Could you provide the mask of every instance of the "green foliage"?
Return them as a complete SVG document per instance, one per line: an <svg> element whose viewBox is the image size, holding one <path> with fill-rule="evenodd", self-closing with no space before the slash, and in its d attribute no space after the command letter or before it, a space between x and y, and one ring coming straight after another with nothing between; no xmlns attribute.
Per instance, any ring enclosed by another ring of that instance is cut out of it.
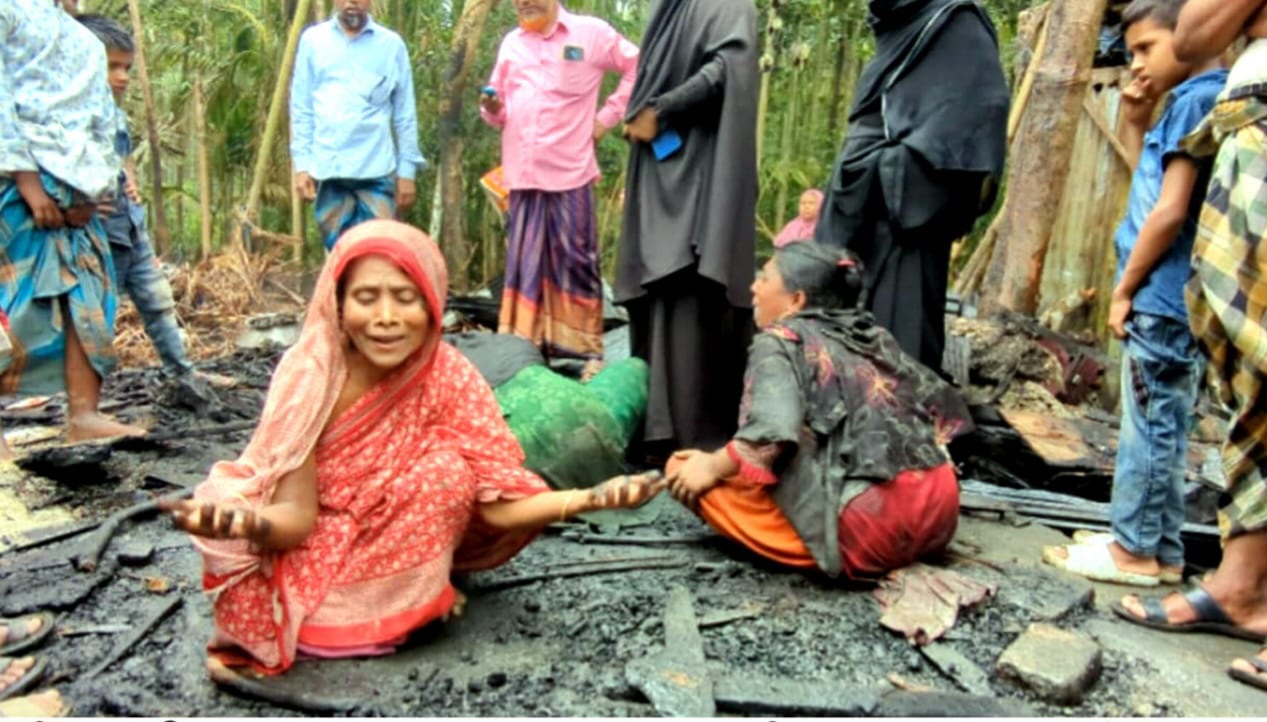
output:
<svg viewBox="0 0 1267 722"><path fill-rule="evenodd" d="M203 76L217 246L228 237L236 208L244 202L284 44L295 0L141 0L146 54L153 82L164 162L164 194L175 250L189 256L197 254L199 221L192 99L193 74ZM864 0L757 0L762 26L762 68L768 68L757 225L763 245L795 214L796 200L804 188L824 185L844 136L849 104L858 75L874 49ZM376 17L400 33L409 47L415 72L421 146L432 167L418 178L418 201L407 219L425 229L431 227L439 155L437 125L439 91L449 64L453 24L461 11L461 0L376 0ZM502 1L489 16L464 102L460 131L464 141L465 206L445 211L466 213L466 225L477 246L475 278L488 279L499 274L504 242L500 219L484 197L477 180L499 162L499 135L479 121L476 96L492 66L500 39L516 23L512 5ZM602 140L597 151L604 175L597 188L600 229L608 271L619 236L626 145L615 131ZM286 133L268 151L271 162L261 210L261 225L277 232L290 232L290 167ZM571 11L599 15L637 43L649 13L650 0L579 0L569 3ZM1010 67L1017 13L1030 5L1030 0L984 0L999 29L1004 58ZM148 188L148 144L139 89L135 85L126 105L138 144L137 168ZM87 9L114 16L127 24L126 0L89 0ZM320 258L308 207L304 209L312 259ZM614 77L605 82L604 94L616 86Z"/></svg>

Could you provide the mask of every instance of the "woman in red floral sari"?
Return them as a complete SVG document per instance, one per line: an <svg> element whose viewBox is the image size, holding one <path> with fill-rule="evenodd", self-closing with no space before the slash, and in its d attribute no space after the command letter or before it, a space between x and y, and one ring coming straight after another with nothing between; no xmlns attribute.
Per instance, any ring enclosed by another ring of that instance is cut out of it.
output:
<svg viewBox="0 0 1267 722"><path fill-rule="evenodd" d="M275 373L258 429L238 461L217 463L192 500L169 508L178 526L192 533L204 560L204 587L214 599L214 634L209 646L211 675L222 682L231 667L249 667L263 675L285 672L300 652L321 658L388 654L414 630L448 614L457 600L450 572L491 568L511 558L544 526L583 511L640 505L663 488L656 475L616 478L588 491L552 492L537 476L521 467L523 453L503 420L492 392L471 363L440 339L447 275L441 252L424 233L395 221L372 221L355 227L341 238L323 268L299 342L283 357Z"/></svg>

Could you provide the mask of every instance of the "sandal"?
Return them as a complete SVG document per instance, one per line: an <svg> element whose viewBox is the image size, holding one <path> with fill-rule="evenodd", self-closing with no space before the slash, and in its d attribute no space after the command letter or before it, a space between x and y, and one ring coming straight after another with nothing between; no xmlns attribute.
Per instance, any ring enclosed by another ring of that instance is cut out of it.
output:
<svg viewBox="0 0 1267 722"><path fill-rule="evenodd" d="M1043 548L1043 561L1053 566L1092 580L1142 587L1156 587L1160 582L1160 577L1124 571L1118 567L1109 550L1107 544L1093 543L1085 543L1058 547L1048 546ZM1054 552L1059 548L1064 548L1066 556L1062 558Z"/></svg>
<svg viewBox="0 0 1267 722"><path fill-rule="evenodd" d="M48 661L43 658L38 658L30 669L20 678L8 686L0 690L0 701L23 694L35 686L42 678ZM16 658L6 657L0 657L0 671L6 670L15 662L20 660Z"/></svg>
<svg viewBox="0 0 1267 722"><path fill-rule="evenodd" d="M1235 680L1267 692L1267 662L1260 656L1267 651L1267 646L1256 656L1242 659L1254 668L1255 672L1247 672L1243 670L1231 667L1227 670L1230 677Z"/></svg>
<svg viewBox="0 0 1267 722"><path fill-rule="evenodd" d="M1088 530L1077 530L1071 535L1075 544L1102 544L1106 545L1114 541L1113 535L1109 532L1099 532ZM1178 571L1168 571L1163 567L1158 576L1160 583L1168 585L1177 585L1183 583L1182 569Z"/></svg>
<svg viewBox="0 0 1267 722"><path fill-rule="evenodd" d="M5 626L8 630L5 643L0 646L0 657L7 657L31 648L45 640L53 631L55 622L54 617L47 612L25 616L14 619L0 619L0 625ZM34 632L29 632L29 622L32 618L40 620L41 626Z"/></svg>
<svg viewBox="0 0 1267 722"><path fill-rule="evenodd" d="M1138 617L1125 607L1120 600L1112 603L1109 608L1118 616L1131 623L1160 631L1178 633L1208 633L1262 643L1267 635L1234 624L1224 610L1205 589L1198 585L1181 594L1197 615L1197 621L1178 624L1169 622L1161 598L1139 598L1145 612L1145 618Z"/></svg>
<svg viewBox="0 0 1267 722"><path fill-rule="evenodd" d="M71 707L62 698L55 688L32 695L28 695L0 702L0 718L15 718L44 719L71 716ZM49 712L49 706L40 704L35 700L39 698L46 698L59 705L54 712Z"/></svg>

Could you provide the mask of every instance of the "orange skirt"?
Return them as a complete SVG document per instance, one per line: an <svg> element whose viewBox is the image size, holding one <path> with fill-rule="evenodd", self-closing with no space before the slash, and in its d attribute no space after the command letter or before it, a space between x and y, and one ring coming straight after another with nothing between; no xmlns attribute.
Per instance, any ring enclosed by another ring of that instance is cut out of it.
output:
<svg viewBox="0 0 1267 722"><path fill-rule="evenodd" d="M863 580L880 578L890 571L907 566L923 557L944 551L954 535L959 515L959 491L953 465L948 463L931 470L902 472L892 481L874 485L853 499L842 512L839 527L839 542L842 560L841 574L851 579ZM817 563L791 524L764 487L739 481L727 481L701 496L698 512L702 519L722 535L740 543L755 553L789 567L801 569L817 568ZM666 473L671 473L677 463L671 462Z"/></svg>

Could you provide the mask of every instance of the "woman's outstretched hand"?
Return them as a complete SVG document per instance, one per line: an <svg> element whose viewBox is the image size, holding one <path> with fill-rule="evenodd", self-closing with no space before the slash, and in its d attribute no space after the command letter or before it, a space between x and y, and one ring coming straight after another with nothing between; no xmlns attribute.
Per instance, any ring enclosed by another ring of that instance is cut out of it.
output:
<svg viewBox="0 0 1267 722"><path fill-rule="evenodd" d="M212 539L241 539L261 544L268 539L271 529L270 521L249 508L220 506L212 502L184 501L160 502L160 509L170 514L176 527L194 535Z"/></svg>
<svg viewBox="0 0 1267 722"><path fill-rule="evenodd" d="M636 475L624 475L610 479L594 487L589 490L589 508L596 510L605 509L621 509L636 508L647 502L667 487L667 481L658 470Z"/></svg>
<svg viewBox="0 0 1267 722"><path fill-rule="evenodd" d="M672 459L678 463L667 479L670 490L674 498L688 508L695 510L701 497L723 480L717 470L713 454L697 450L683 450L674 453Z"/></svg>

